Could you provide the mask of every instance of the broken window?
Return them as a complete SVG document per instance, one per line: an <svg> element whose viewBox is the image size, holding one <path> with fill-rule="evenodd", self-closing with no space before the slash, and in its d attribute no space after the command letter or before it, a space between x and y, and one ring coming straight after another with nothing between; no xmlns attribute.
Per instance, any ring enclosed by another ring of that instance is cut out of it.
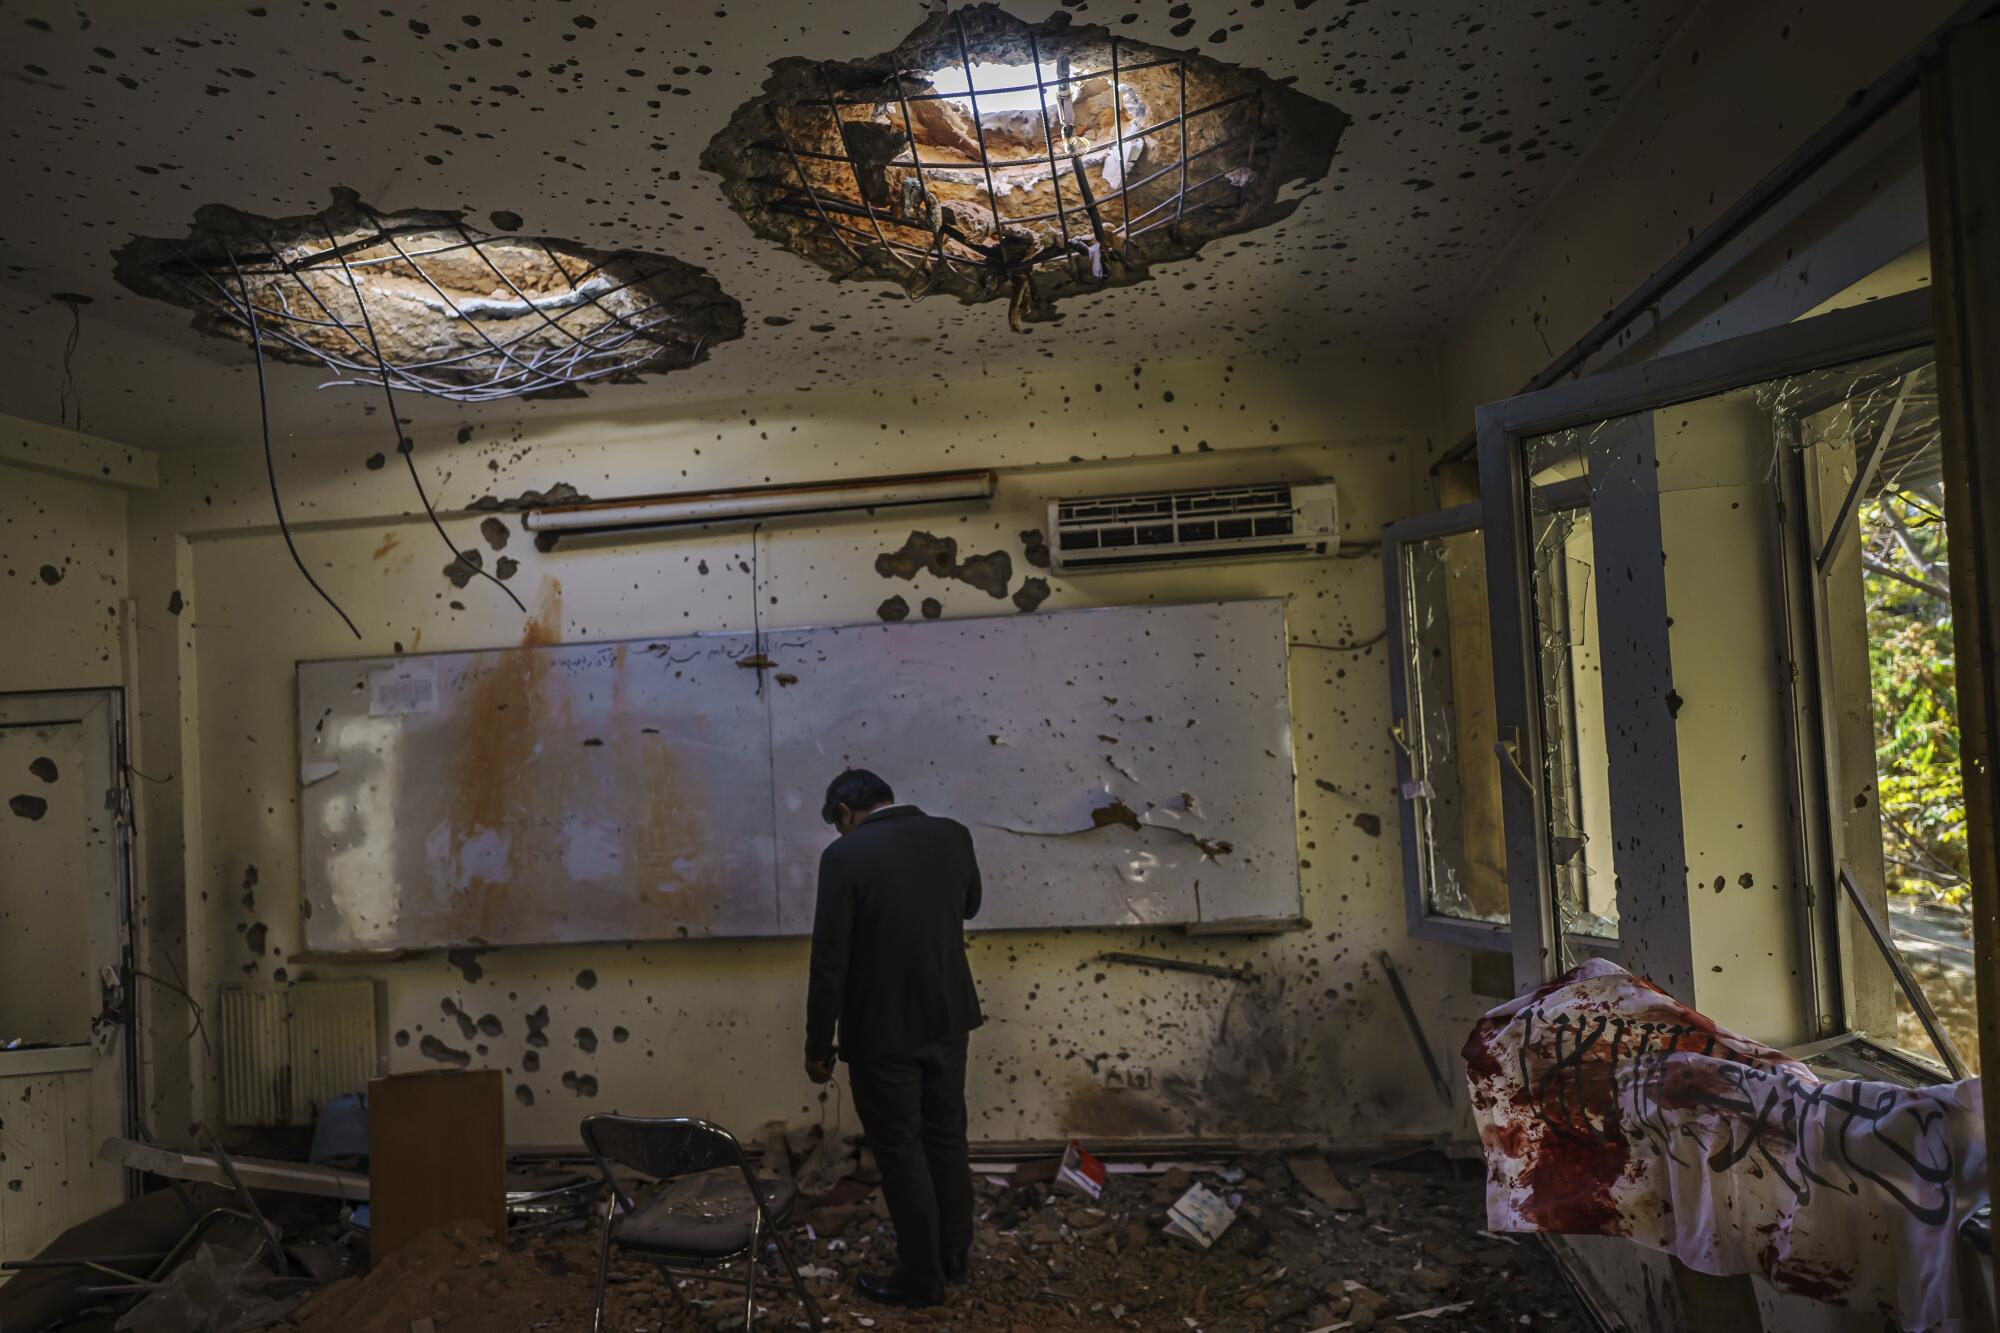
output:
<svg viewBox="0 0 2000 1333"><path fill-rule="evenodd" d="M1556 907L1564 935L1616 938L1619 913L1612 854L1603 670L1598 644L1598 592L1591 512L1587 504L1589 446L1597 434L1614 431L1619 423L1609 422L1540 436L1525 442L1532 549L1530 568L1536 670L1541 716L1541 776L1548 858L1554 881ZM1521 766L1520 779L1534 781L1531 758L1507 752L1504 761Z"/></svg>
<svg viewBox="0 0 2000 1333"><path fill-rule="evenodd" d="M1933 353L1928 348L1766 386L1761 396L1777 424L1781 455L1800 469L1806 504L1805 534L1814 581L1828 802L1841 927L1841 979L1849 1029L1939 1065L1979 1072L1970 904L1940 423Z"/></svg>
<svg viewBox="0 0 2000 1333"><path fill-rule="evenodd" d="M1396 566L1391 576L1394 585L1399 707L1394 726L1403 761L1401 790L1407 863L1414 868L1412 926L1419 933L1477 943L1480 937L1461 931L1425 929L1437 921L1504 927L1509 911L1498 771L1493 759L1494 722L1490 648L1487 636L1486 580L1482 537L1476 526L1419 534L1395 524L1385 538ZM1500 932L1487 932L1491 945L1505 947Z"/></svg>
<svg viewBox="0 0 2000 1333"><path fill-rule="evenodd" d="M968 303L1006 299L1013 325L1057 318L1053 302L1085 292L1145 280L1153 263L1190 258L1213 238L1270 225L1296 208L1304 185L1324 177L1347 118L1337 110L1254 70L1121 37L1100 26L1071 26L1067 13L1033 25L989 4L936 12L890 52L851 62L780 60L761 95L744 104L703 152L702 166L721 175L730 204L756 231L842 277L897 282L913 299L941 291Z"/></svg>

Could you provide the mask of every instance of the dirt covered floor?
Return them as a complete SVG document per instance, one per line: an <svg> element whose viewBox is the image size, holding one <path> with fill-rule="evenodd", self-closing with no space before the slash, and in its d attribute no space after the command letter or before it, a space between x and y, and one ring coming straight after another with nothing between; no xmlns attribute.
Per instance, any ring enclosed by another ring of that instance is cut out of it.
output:
<svg viewBox="0 0 2000 1333"><path fill-rule="evenodd" d="M1374 1330L1378 1333L1491 1333L1508 1328L1584 1332L1590 1327L1535 1238L1485 1235L1480 1183L1449 1170L1337 1169L1339 1180L1318 1177L1312 1193L1282 1157L1268 1157L1213 1171L1113 1175L1098 1202L1040 1184L1015 1185L982 1175L973 1279L938 1310L896 1311L870 1305L852 1292L853 1273L888 1268L893 1246L879 1194L850 1182L846 1201L803 1208L788 1233L829 1326L843 1329ZM408 1333L425 1325L452 1333L566 1333L589 1328L595 1257L594 1236L577 1231L498 1242L476 1231L453 1227L428 1234L373 1272L326 1288L286 1326L302 1333ZM678 1306L663 1274L642 1263L618 1263L613 1266L607 1327L620 1333L741 1327L741 1291L689 1284ZM1238 1203L1238 1217L1211 1252L1160 1234L1167 1208L1197 1179ZM760 1305L759 1328L803 1327L798 1303L773 1291Z"/></svg>

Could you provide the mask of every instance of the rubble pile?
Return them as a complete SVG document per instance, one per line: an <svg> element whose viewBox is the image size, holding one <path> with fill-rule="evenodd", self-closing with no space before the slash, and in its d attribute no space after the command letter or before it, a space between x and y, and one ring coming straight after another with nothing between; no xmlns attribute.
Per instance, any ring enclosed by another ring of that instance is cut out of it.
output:
<svg viewBox="0 0 2000 1333"><path fill-rule="evenodd" d="M979 1171L979 1219L972 1278L939 1309L909 1311L874 1307L852 1293L853 1274L892 1266L893 1234L866 1155L833 1144L799 1162L839 1160L839 1177L816 1203L802 1203L786 1234L830 1328L894 1330L1372 1330L1376 1333L1463 1333L1529 1329L1583 1333L1589 1326L1534 1240L1485 1234L1481 1186L1432 1155L1423 1169L1336 1167L1314 1154L1137 1173L1114 1171L1097 1200L1049 1182L1019 1183L1008 1173ZM592 1230L545 1234L499 1243L466 1227L432 1232L366 1277L330 1286L289 1325L302 1333L405 1333L413 1327L484 1333L584 1330L589 1326L598 1239ZM742 1326L741 1291L687 1282L676 1296L664 1274L643 1262L618 1260L610 1275L606 1325L623 1333L677 1333ZM1170 1208L1197 1184L1225 1200L1234 1212L1211 1249L1164 1233ZM760 1328L800 1328L804 1319L795 1299L760 1285Z"/></svg>
<svg viewBox="0 0 2000 1333"><path fill-rule="evenodd" d="M562 1245L499 1240L480 1224L459 1223L425 1232L362 1276L342 1279L323 1288L282 1327L305 1333L408 1333L423 1326L477 1333L535 1329L566 1330L588 1328L595 1258L581 1234L570 1234Z"/></svg>

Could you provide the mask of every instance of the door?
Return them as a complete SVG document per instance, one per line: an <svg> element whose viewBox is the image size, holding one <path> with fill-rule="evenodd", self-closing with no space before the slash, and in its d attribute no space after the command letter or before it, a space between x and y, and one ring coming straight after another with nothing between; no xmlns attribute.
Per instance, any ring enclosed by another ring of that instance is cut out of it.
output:
<svg viewBox="0 0 2000 1333"><path fill-rule="evenodd" d="M103 1139L126 1133L131 1047L124 996L129 995L127 838L120 752L123 707L117 691L97 690L0 696L0 916L0 1259L28 1258L67 1227L102 1211L125 1197L122 1173L96 1159Z"/></svg>

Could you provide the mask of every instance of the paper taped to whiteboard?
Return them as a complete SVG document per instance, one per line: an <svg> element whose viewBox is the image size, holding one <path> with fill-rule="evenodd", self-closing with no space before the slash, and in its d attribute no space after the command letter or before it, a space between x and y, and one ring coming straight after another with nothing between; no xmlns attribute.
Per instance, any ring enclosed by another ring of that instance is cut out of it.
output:
<svg viewBox="0 0 2000 1333"><path fill-rule="evenodd" d="M438 708L437 665L433 659L416 659L373 670L368 673L370 696L370 716L381 716L435 713Z"/></svg>

